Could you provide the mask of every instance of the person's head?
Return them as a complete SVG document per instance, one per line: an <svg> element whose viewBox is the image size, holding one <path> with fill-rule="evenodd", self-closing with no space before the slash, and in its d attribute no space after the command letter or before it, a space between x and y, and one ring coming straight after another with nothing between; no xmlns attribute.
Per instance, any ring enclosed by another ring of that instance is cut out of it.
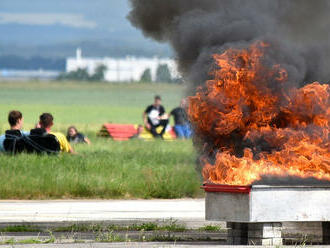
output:
<svg viewBox="0 0 330 248"><path fill-rule="evenodd" d="M157 95L156 95L154 99L154 105L156 106L160 106L162 101L161 96Z"/></svg>
<svg viewBox="0 0 330 248"><path fill-rule="evenodd" d="M40 116L39 121L40 127L46 129L50 129L53 125L53 120L54 120L53 116L49 113L44 113Z"/></svg>
<svg viewBox="0 0 330 248"><path fill-rule="evenodd" d="M78 131L76 127L74 126L70 126L67 131L67 136L69 137L73 137L77 135Z"/></svg>
<svg viewBox="0 0 330 248"><path fill-rule="evenodd" d="M186 98L182 98L184 99L181 99L180 105L182 108L186 108L187 106L187 102Z"/></svg>
<svg viewBox="0 0 330 248"><path fill-rule="evenodd" d="M23 124L23 116L21 112L16 110L12 110L14 111L10 111L8 115L8 121L11 128L20 129L22 128Z"/></svg>

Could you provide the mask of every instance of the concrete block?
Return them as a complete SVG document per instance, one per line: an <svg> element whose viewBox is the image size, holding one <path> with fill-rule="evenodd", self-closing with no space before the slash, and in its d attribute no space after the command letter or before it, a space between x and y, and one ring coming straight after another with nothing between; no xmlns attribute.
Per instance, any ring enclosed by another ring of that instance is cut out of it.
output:
<svg viewBox="0 0 330 248"><path fill-rule="evenodd" d="M227 222L226 227L232 229L246 229L248 228L248 224L246 223L239 223L231 222Z"/></svg>
<svg viewBox="0 0 330 248"><path fill-rule="evenodd" d="M245 230L241 230L235 229L233 230L229 230L228 232L228 236L235 237L240 237L244 235L247 235L247 231Z"/></svg>
<svg viewBox="0 0 330 248"><path fill-rule="evenodd" d="M263 238L263 231L261 230L249 230L248 233L248 237L251 238Z"/></svg>
<svg viewBox="0 0 330 248"><path fill-rule="evenodd" d="M249 238L248 241L248 245L255 245L270 246L279 246L283 244L283 242L281 238Z"/></svg>
<svg viewBox="0 0 330 248"><path fill-rule="evenodd" d="M233 228L228 230L228 244L237 245L243 245L247 244L258 245L282 245L282 232L281 223L228 223L227 226Z"/></svg>
<svg viewBox="0 0 330 248"><path fill-rule="evenodd" d="M322 228L323 244L326 245L330 245L330 222L323 222L322 224Z"/></svg>
<svg viewBox="0 0 330 248"><path fill-rule="evenodd" d="M247 239L247 238L230 237L228 237L227 241L227 245L246 245L248 244Z"/></svg>
<svg viewBox="0 0 330 248"><path fill-rule="evenodd" d="M249 238L248 241L248 245L259 246L257 245L262 245L271 246L272 244L272 239L267 239L253 238Z"/></svg>

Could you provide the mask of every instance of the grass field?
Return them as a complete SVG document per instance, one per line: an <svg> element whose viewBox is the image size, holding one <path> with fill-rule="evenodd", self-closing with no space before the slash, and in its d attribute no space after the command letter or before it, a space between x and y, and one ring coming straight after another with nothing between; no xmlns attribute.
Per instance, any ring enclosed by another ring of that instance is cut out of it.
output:
<svg viewBox="0 0 330 248"><path fill-rule="evenodd" d="M143 111L147 105L153 102L153 95L160 94L163 98L163 104L168 111L179 104L180 100L184 94L184 88L180 86L164 84L112 84L90 83L72 83L68 82L52 83L40 83L36 82L22 83L12 83L0 83L0 114L0 127L4 130L7 126L7 112L13 109L20 109L23 113L25 118L26 126L30 127L36 123L39 115L43 112L50 112L54 114L56 124L54 128L60 130L64 129L69 125L74 124L84 129L93 131L105 122L128 123L141 123Z"/></svg>
<svg viewBox="0 0 330 248"><path fill-rule="evenodd" d="M163 102L168 111L177 105L184 94L184 88L180 86L162 84L158 85L152 84L108 84L64 83L16 82L6 83L2 82L0 86L0 130L2 134L7 127L7 112L13 109L22 110L25 120L25 130L33 127L41 112L52 112L55 118L54 130L65 132L67 126L74 124L83 132L87 133L93 144L91 146L79 145L75 147L79 155L74 156L63 154L59 156L46 156L26 155L12 156L0 155L0 176L3 183L0 184L0 199L37 199L86 198L167 198L198 197L202 195L199 176L195 169L196 156L191 141L179 141L169 142L153 141L149 142L138 140L123 142L115 142L111 140L96 137L96 133L104 122L123 123L142 123L142 113L147 104L151 103L155 94L163 95Z"/></svg>

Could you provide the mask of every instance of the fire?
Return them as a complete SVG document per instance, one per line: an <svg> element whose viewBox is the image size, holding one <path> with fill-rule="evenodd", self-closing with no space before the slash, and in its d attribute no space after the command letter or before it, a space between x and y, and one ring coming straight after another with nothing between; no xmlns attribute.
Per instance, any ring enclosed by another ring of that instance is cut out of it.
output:
<svg viewBox="0 0 330 248"><path fill-rule="evenodd" d="M202 160L204 164L203 175L205 180L213 183L233 185L248 185L260 179L263 175L286 176L295 176L303 178L313 177L317 179L330 180L330 148L329 144L330 96L330 86L316 82L299 89L290 86L288 73L280 64L270 65L264 62L270 45L262 42L257 42L246 49L230 49L222 54L214 54L216 68L212 73L213 79L206 82L205 86L198 89L196 95L190 98L188 112L198 140L204 143Z"/></svg>

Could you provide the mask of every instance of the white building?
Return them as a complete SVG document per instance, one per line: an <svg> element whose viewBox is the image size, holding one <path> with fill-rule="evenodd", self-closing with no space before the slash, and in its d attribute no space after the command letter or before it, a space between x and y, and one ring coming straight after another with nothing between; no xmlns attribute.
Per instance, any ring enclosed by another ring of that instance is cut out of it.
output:
<svg viewBox="0 0 330 248"><path fill-rule="evenodd" d="M120 82L139 81L143 73L147 68L151 70L152 81L156 81L156 72L159 65L163 64L167 64L171 73L173 78L177 78L179 76L176 63L174 60L170 59L148 58L144 58L128 57L119 59L107 57L103 58L85 58L82 56L82 52L79 47L76 52L76 57L67 58L66 63L66 72L76 71L78 69L86 69L91 76L95 72L96 68L101 65L105 65L107 69L105 76L105 80L111 82Z"/></svg>

